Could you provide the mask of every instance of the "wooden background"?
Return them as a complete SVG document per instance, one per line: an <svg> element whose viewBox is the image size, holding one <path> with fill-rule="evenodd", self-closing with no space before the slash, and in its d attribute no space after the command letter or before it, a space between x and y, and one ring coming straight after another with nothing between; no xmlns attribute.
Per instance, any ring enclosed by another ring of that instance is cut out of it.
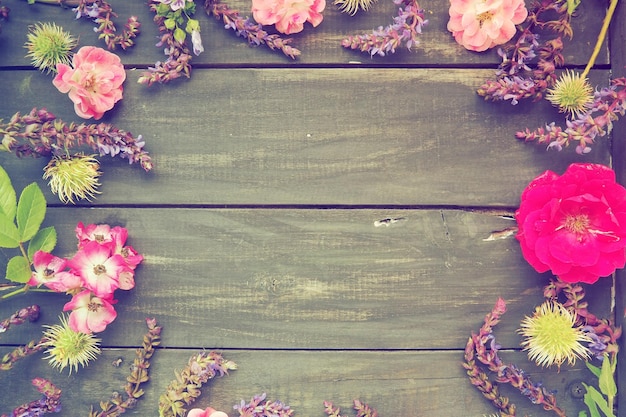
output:
<svg viewBox="0 0 626 417"><path fill-rule="evenodd" d="M396 10L393 2L380 0L370 12L349 18L328 2L322 25L292 37L303 55L295 61L263 48L252 48L198 8L205 53L193 59L192 78L149 87L136 84L142 70L165 57L155 45L158 32L145 2L134 0L110 0L121 26L129 14L138 16L142 26L136 47L119 53L127 69L124 97L102 120L143 136L156 168L148 174L122 160L102 158L102 193L94 202L64 207L41 178L44 161L0 155L0 161L18 190L34 180L42 186L50 206L45 225L54 225L60 235L56 255L70 256L75 246L74 228L78 221L126 226L132 245L145 256L132 291L119 293L118 318L101 336L106 349L99 360L72 376L50 369L38 354L17 364L13 371L0 373L0 412L35 398L29 380L35 376L46 376L63 389L63 416L86 416L90 407L121 388L144 330L144 317L155 317L164 326L162 347L154 357L147 393L131 415L156 416L158 397L193 353L216 348L240 367L229 376L211 383L196 406L220 408L235 416L232 405L263 392L292 406L298 416L323 416L323 400L331 400L348 414L353 399L358 398L378 409L380 416L481 416L495 411L468 382L461 364L468 335L477 330L499 296L507 301L509 310L495 332L505 361L515 362L557 393L558 400L573 417L585 407L574 388L593 377L582 365L555 370L536 368L519 349L518 322L543 300L541 290L550 275L536 273L523 259L515 239L485 241L491 232L514 225L510 218L528 181L547 169L562 173L570 163L580 161L613 164L621 179L625 179L623 125L618 124L611 137L595 144L591 153L580 157L571 148L559 153L514 139L514 132L563 118L546 103L496 104L485 102L474 90L493 74L499 58L494 51L476 55L456 44L446 29L448 1L422 1L429 23L416 50L381 58L342 49L340 39L389 23ZM75 20L72 11L18 0L2 0L12 11L0 34L0 119L39 106L67 121L79 121L68 98L53 87L51 77L30 68L23 46L30 23L54 21L80 38L80 45L101 45L87 20ZM569 68L584 68L596 38L607 1L585 0L574 22L574 41L566 43L565 58ZM625 76L624 27L614 24L590 78L596 86L607 86L611 76ZM621 322L624 290L619 274L587 288L592 312L608 316L614 303ZM1 303L2 318L27 304L38 303L44 308L40 324L55 324L67 297L31 294ZM24 325L1 336L0 354L39 336L39 325ZM516 393L506 389L522 414L548 415ZM384 218L403 218L389 227L375 225ZM232 2L246 16L249 2ZM615 22L623 21L624 7L620 4ZM1 265L14 253L1 250ZM120 368L110 364L116 358L125 360Z"/></svg>

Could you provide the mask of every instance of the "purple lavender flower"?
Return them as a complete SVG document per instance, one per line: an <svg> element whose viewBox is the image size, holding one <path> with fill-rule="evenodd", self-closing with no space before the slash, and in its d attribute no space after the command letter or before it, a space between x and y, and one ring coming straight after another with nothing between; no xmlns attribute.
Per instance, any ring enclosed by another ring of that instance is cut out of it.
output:
<svg viewBox="0 0 626 417"><path fill-rule="evenodd" d="M287 405L278 400L274 401L266 400L267 396L266 393L258 394L253 397L249 403L246 403L245 400L241 400L240 404L232 408L239 411L240 415L248 417L288 417L293 415L294 411Z"/></svg>
<svg viewBox="0 0 626 417"><path fill-rule="evenodd" d="M409 50L415 45L419 43L418 39L418 35L422 33L422 27L428 23L424 18L424 10L420 8L419 3L415 0L394 0L395 4L404 6L399 8L397 16L393 18L393 23L384 28L381 26L374 30L369 34L348 37L342 41L342 46L354 50L359 50L362 52L367 52L372 56L377 55L384 56L390 53L395 53L397 48L403 45Z"/></svg>

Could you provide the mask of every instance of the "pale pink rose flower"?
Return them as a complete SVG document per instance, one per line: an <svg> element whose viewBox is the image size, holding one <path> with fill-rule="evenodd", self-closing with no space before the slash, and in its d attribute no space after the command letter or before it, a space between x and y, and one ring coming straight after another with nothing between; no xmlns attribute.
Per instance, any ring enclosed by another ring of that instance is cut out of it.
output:
<svg viewBox="0 0 626 417"><path fill-rule="evenodd" d="M524 22L528 14L524 0L450 0L450 6L449 11L450 19L447 26L448 30L452 33L456 41L467 49L472 51L481 52L507 42L512 39L516 32L516 25Z"/></svg>
<svg viewBox="0 0 626 417"><path fill-rule="evenodd" d="M109 224L90 224L86 226L81 222L79 222L75 229L76 236L79 242L78 245L79 250L85 244L91 241L96 241L101 244L106 245L116 245L114 233ZM119 236L124 238L124 242L120 242L123 245L127 236L127 233L126 236Z"/></svg>
<svg viewBox="0 0 626 417"><path fill-rule="evenodd" d="M225 413L221 411L217 411L210 407L209 407L204 410L197 408L192 409L188 411L187 417L227 417L229 416Z"/></svg>
<svg viewBox="0 0 626 417"><path fill-rule="evenodd" d="M99 297L110 297L116 289L120 287L119 279L121 274L129 270L125 260L121 255L112 253L110 247L102 245L95 241L87 242L68 262L68 265L72 270L83 278L84 287L94 292Z"/></svg>
<svg viewBox="0 0 626 417"><path fill-rule="evenodd" d="M75 295L64 307L63 311L71 311L68 321L70 328L75 331L89 334L104 331L107 325L114 321L117 315L111 300L97 297L87 289Z"/></svg>
<svg viewBox="0 0 626 417"><path fill-rule="evenodd" d="M32 286L47 285L57 279L57 274L64 270L68 260L54 256L50 253L42 251L36 251L33 256L33 267L35 271L32 274L30 279L26 284Z"/></svg>
<svg viewBox="0 0 626 417"><path fill-rule="evenodd" d="M105 112L113 108L116 102L122 99L123 83L126 77L124 68L118 56L101 48L90 46L81 47L73 57L72 67L65 64L57 64L57 74L53 81L53 83L61 93L67 93L74 104L74 109L78 116L88 119L92 117L97 120L101 118Z"/></svg>
<svg viewBox="0 0 626 417"><path fill-rule="evenodd" d="M305 22L309 22L315 27L322 23L323 17L321 13L324 9L326 4L325 0L252 0L252 10L253 16L256 22L263 25L275 25L276 30L285 34L291 34L300 32L303 30Z"/></svg>

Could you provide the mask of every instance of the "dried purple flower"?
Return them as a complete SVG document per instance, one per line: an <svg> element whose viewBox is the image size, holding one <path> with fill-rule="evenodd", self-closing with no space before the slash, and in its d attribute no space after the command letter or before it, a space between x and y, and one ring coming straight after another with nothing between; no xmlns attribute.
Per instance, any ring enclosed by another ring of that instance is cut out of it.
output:
<svg viewBox="0 0 626 417"><path fill-rule="evenodd" d="M217 19L222 19L225 29L230 29L234 30L237 36L245 38L251 46L257 46L264 45L271 49L280 51L287 56L294 59L302 53L297 49L291 46L292 39L289 38L285 39L276 34L269 34L264 30L262 25L255 23L250 19L241 17L238 11L230 8L227 4L219 0L205 0L205 7L207 14L212 15Z"/></svg>
<svg viewBox="0 0 626 417"><path fill-rule="evenodd" d="M215 352L208 352L204 351L190 358L186 367L180 372L176 373L176 379L169 384L165 393L160 396L159 401L159 415L162 417L168 417L183 416L187 410L185 406L191 404L200 396L202 385L217 376L222 376L228 373L229 370L237 369L237 365L233 362L225 359L219 354Z"/></svg>
<svg viewBox="0 0 626 417"><path fill-rule="evenodd" d="M61 394L61 390L47 380L42 378L34 378L31 382L42 395L40 399L20 406L14 409L11 415L14 416L40 416L47 413L56 413L61 411L61 404L60 400ZM7 417L4 413L1 417Z"/></svg>
<svg viewBox="0 0 626 417"><path fill-rule="evenodd" d="M40 307L37 305L32 305L26 307L19 310L8 318L0 322L0 333L7 331L11 325L18 325L22 324L27 321L34 322L39 318L40 311Z"/></svg>
<svg viewBox="0 0 626 417"><path fill-rule="evenodd" d="M548 149L561 150L564 146L568 146L572 142L577 143L576 152L580 154L588 153L591 149L590 145L594 143L596 138L605 136L610 132L613 126L613 122L626 113L626 78L612 79L610 86L595 92L592 104L589 111L579 114L575 119L566 121L566 128L564 129L553 122L543 127L538 128L532 131L528 129L516 133L517 138L528 142L533 141L540 143L548 143Z"/></svg>
<svg viewBox="0 0 626 417"><path fill-rule="evenodd" d="M110 401L104 401L100 402L101 411L97 412L92 408L88 417L100 417L117 416L136 406L137 401L145 394L142 385L149 381L149 376L148 372L150 365L150 361L160 343L162 327L158 326L155 318L147 318L146 323L148 331L143 338L142 347L136 350L136 357L131 367L131 373L127 378L127 382L124 388L127 399L121 394L114 392Z"/></svg>
<svg viewBox="0 0 626 417"><path fill-rule="evenodd" d="M509 402L508 398L500 395L497 385L490 382L488 376L477 361L486 366L488 370L496 374L496 382L507 383L516 388L534 404L539 404L546 410L555 412L558 416L565 417L565 412L557 406L555 396L539 384L533 383L523 370L512 364L504 364L497 354L499 347L494 341L493 328L499 322L501 316L506 312L506 304L503 299L498 299L492 311L486 315L483 325L477 334L472 333L466 346L463 366L467 371L470 381L500 412L501 416L515 416L515 406Z"/></svg>
<svg viewBox="0 0 626 417"><path fill-rule="evenodd" d="M393 0L396 5L400 5L397 16L394 18L394 22L384 28L381 26L370 33L356 36L350 36L342 41L342 46L354 50L359 50L362 52L367 52L372 56L376 55L385 56L386 54L395 53L398 47L405 46L409 51L415 45L419 43L418 38L422 31L422 27L429 22L424 17L424 10L420 8L417 0Z"/></svg>
<svg viewBox="0 0 626 417"><path fill-rule="evenodd" d="M65 154L69 149L86 146L103 155L108 154L128 159L130 163L139 163L145 171L151 170L153 166L150 156L143 149L145 142L141 141L141 136L135 137L130 133L105 123L87 125L64 122L45 109L34 109L28 114L22 116L19 112L13 115L8 123L3 123L0 119L0 133L3 137L0 147L0 151L14 152L18 157L28 156L39 157Z"/></svg>
<svg viewBox="0 0 626 417"><path fill-rule="evenodd" d="M104 0L79 0L77 7L72 10L76 13L76 19L85 18L93 20L97 25L94 30L99 34L99 39L103 39L109 50L113 50L118 46L125 50L134 45L134 39L139 33L140 24L136 16L132 16L128 18L124 29L121 34L116 35L117 29L112 20L118 16L112 9L110 5Z"/></svg>
<svg viewBox="0 0 626 417"><path fill-rule="evenodd" d="M258 394L253 397L249 403L246 403L243 399L239 405L235 405L233 408L239 412L240 416L245 417L288 417L293 415L294 411L287 405L277 400L275 401L266 400L267 395L264 393L262 394Z"/></svg>

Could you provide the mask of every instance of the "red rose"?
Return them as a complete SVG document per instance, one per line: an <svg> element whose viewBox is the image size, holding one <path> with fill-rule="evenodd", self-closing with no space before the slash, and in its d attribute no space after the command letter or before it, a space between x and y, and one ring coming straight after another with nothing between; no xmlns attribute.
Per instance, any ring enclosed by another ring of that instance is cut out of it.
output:
<svg viewBox="0 0 626 417"><path fill-rule="evenodd" d="M603 165L578 163L570 165L562 177L548 170L533 180L522 193L520 206L515 215L519 228L516 238L520 241L523 257L539 272L545 272L549 270L565 282L578 282L593 283L601 277L610 275L618 268L624 268L626 261L626 189L615 182L615 173L609 168Z"/></svg>

